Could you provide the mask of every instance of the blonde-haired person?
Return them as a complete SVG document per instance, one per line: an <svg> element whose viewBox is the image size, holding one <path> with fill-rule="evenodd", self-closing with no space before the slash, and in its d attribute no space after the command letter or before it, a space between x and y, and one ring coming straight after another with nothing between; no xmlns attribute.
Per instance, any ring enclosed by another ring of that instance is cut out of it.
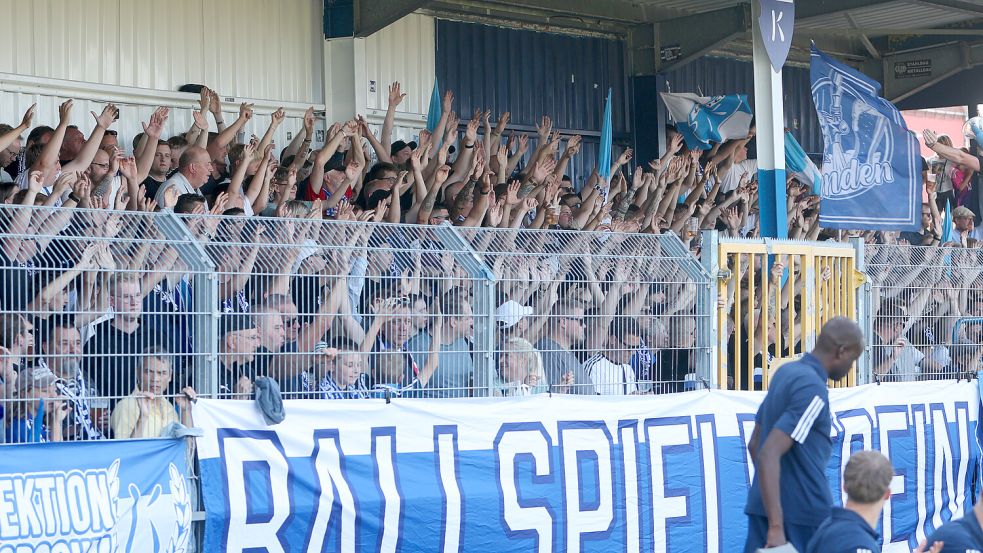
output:
<svg viewBox="0 0 983 553"><path fill-rule="evenodd" d="M499 357L499 372L500 382L498 387L499 395L507 397L532 395L546 392L548 390L541 357L538 351L525 339L514 337L504 342L502 352Z"/></svg>

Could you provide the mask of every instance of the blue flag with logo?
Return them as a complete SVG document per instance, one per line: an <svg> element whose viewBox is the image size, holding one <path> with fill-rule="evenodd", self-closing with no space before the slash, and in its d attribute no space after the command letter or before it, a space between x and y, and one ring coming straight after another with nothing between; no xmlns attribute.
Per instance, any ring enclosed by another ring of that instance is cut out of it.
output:
<svg viewBox="0 0 983 553"><path fill-rule="evenodd" d="M426 129L432 133L436 128L442 113L442 105L437 78L435 77L429 108L427 120Z"/></svg>
<svg viewBox="0 0 983 553"><path fill-rule="evenodd" d="M733 94L724 96L702 97L692 93L660 93L670 115L675 122L675 126L682 136L688 148L692 150L710 150L713 144L732 139L745 138L749 131L753 115L746 95Z"/></svg>
<svg viewBox="0 0 983 553"><path fill-rule="evenodd" d="M813 98L824 137L820 217L821 226L828 229L908 231L920 231L921 203L921 183L919 145L915 135L908 130L900 113L895 106L880 96L880 85L863 74L832 59L812 45L811 76Z"/></svg>
<svg viewBox="0 0 983 553"><path fill-rule="evenodd" d="M187 443L181 439L134 440L37 443L4 446L0 455L0 552L29 551L56 551L178 553L191 552L193 544L192 517L195 491L187 481Z"/></svg>

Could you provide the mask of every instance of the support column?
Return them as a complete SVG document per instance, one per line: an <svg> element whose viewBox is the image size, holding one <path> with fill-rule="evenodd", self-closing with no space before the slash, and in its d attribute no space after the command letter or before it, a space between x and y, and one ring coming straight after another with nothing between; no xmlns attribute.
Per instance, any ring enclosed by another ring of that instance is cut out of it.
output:
<svg viewBox="0 0 983 553"><path fill-rule="evenodd" d="M760 12L759 2L753 0L752 28L755 111L759 191L759 205L762 237L773 238L788 238L788 228L786 206L786 184L784 137L784 112L782 88L782 73L773 69L762 39L758 19Z"/></svg>
<svg viewBox="0 0 983 553"><path fill-rule="evenodd" d="M326 120L331 122L351 120L357 113L364 113L365 99L364 87L359 86L365 83L364 74L364 51L363 38L327 38L324 43L324 82L325 92Z"/></svg>

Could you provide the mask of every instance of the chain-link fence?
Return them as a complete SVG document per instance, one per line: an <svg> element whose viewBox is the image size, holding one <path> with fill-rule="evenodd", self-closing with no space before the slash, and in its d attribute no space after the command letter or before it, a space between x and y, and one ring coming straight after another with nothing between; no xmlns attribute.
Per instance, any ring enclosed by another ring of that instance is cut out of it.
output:
<svg viewBox="0 0 983 553"><path fill-rule="evenodd" d="M879 381L907 381L954 378L976 373L979 369L983 341L983 250L972 248L932 247L867 244L866 249L867 272L872 282L871 329L869 337L871 350L870 361L873 378Z"/></svg>

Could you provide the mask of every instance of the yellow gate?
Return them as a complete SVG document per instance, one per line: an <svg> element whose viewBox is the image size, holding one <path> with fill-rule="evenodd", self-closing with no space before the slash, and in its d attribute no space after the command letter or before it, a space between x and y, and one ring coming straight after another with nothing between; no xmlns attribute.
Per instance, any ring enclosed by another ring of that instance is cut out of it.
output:
<svg viewBox="0 0 983 553"><path fill-rule="evenodd" d="M832 317L844 316L859 322L858 291L864 282L864 275L856 270L856 251L851 244L824 242L808 242L763 239L755 240L716 238L716 270L718 290L716 382L720 388L742 390L767 389L770 378L781 365L813 349L819 330ZM832 386L841 387L857 384L856 364L846 378Z"/></svg>

